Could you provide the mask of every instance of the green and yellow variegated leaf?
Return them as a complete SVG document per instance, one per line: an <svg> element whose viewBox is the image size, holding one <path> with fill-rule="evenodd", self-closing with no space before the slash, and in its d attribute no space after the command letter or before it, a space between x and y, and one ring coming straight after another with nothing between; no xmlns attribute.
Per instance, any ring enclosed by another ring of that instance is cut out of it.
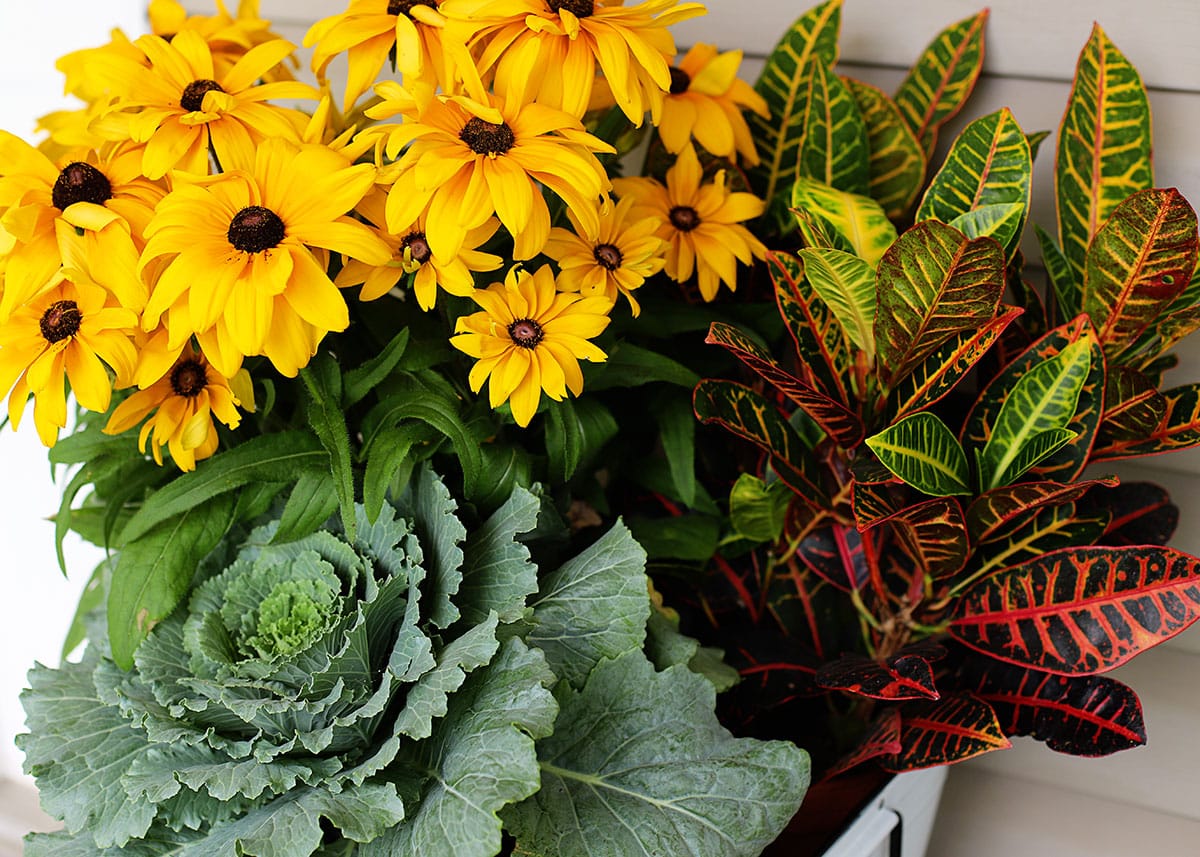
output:
<svg viewBox="0 0 1200 857"><path fill-rule="evenodd" d="M1157 322L1161 314L1186 288L1195 270L1200 241L1197 236L1197 216L1183 196L1176 189L1148 189L1134 194L1117 206L1095 235L1086 255L1083 294L1084 308L1096 328L1099 340L1110 357L1120 354L1146 329Z"/></svg>
<svg viewBox="0 0 1200 857"><path fill-rule="evenodd" d="M1078 277L1052 236L1035 223L1034 229L1042 254L1057 311L1057 318L1061 321L1071 319L1083 312L1082 278Z"/></svg>
<svg viewBox="0 0 1200 857"><path fill-rule="evenodd" d="M968 124L955 141L942 167L934 177L916 214L917 221L933 218L954 225L970 237L989 235L1003 245L1010 257L1016 248L1029 204L1032 174L1032 156L1027 138L1009 110L1005 108ZM963 218L973 226L970 230L957 222ZM968 215L987 208L988 214Z"/></svg>
<svg viewBox="0 0 1200 857"><path fill-rule="evenodd" d="M969 240L960 231L936 221L926 221L915 226L899 238L880 260L877 273L878 308L876 318L877 367L886 387L890 387L959 332L980 327L995 317L1005 286L1003 252L999 244L988 238Z"/></svg>
<svg viewBox="0 0 1200 857"><path fill-rule="evenodd" d="M964 451L948 427L934 413L920 412L909 416L865 441L884 466L904 482L925 493L935 496L970 494L969 482L969 467Z"/></svg>
<svg viewBox="0 0 1200 857"><path fill-rule="evenodd" d="M1105 388L1103 420L1101 424L1097 442L1103 444L1112 440L1123 441L1144 439L1160 425L1167 412L1166 400L1151 379L1129 366L1117 366L1108 368Z"/></svg>
<svg viewBox="0 0 1200 857"><path fill-rule="evenodd" d="M1028 133L1026 137L1030 150L1032 158L1036 159L1038 152L1043 141L1049 137L1051 132L1047 130L1042 130L1036 132Z"/></svg>
<svg viewBox="0 0 1200 857"><path fill-rule="evenodd" d="M1049 552L1073 546L1091 544L1102 537L1111 519L1111 513L1104 508L1085 516L1078 513L1076 503L1069 500L1060 504L1043 507L1034 512L1029 520L979 544L975 558L989 569L996 569L1034 560Z"/></svg>
<svg viewBox="0 0 1200 857"><path fill-rule="evenodd" d="M816 293L830 308L841 324L847 336L853 344L867 355L868 362L873 362L875 353L874 328L876 310L875 275L868 263L856 256L836 250L809 249L799 251L807 280Z"/></svg>
<svg viewBox="0 0 1200 857"><path fill-rule="evenodd" d="M848 239L823 217L811 209L791 209L800 232L802 243L805 248L815 248L834 249L853 254L855 249Z"/></svg>
<svg viewBox="0 0 1200 857"><path fill-rule="evenodd" d="M942 31L926 48L897 91L894 100L928 157L932 156L936 145L938 129L958 112L973 89L982 67L984 51L983 31L988 15L987 9L954 24Z"/></svg>
<svg viewBox="0 0 1200 857"><path fill-rule="evenodd" d="M1092 338L1088 335L1070 344L1055 356L1036 365L1020 378L1004 400L990 436L979 457L981 486L985 491L1010 483L1035 464L1074 438L1076 433L1066 429L1074 417L1079 398L1092 367Z"/></svg>
<svg viewBox="0 0 1200 857"><path fill-rule="evenodd" d="M1166 414L1154 430L1140 439L1112 440L1102 445L1097 444L1092 453L1095 462L1163 453L1200 445L1200 385L1192 384L1165 390L1162 394L1166 404Z"/></svg>
<svg viewBox="0 0 1200 857"><path fill-rule="evenodd" d="M881 205L889 218L900 219L909 211L921 189L927 165L925 152L893 101L882 91L868 84L849 78L843 78L857 104L866 128L869 154L869 195Z"/></svg>
<svg viewBox="0 0 1200 857"><path fill-rule="evenodd" d="M792 186L792 208L814 212L836 230L853 246L856 255L864 259L873 267L897 238L896 229L879 203L869 197L837 190L822 183L807 179L800 179Z"/></svg>
<svg viewBox="0 0 1200 857"><path fill-rule="evenodd" d="M853 366L853 356L843 328L827 305L818 299L805 277L799 258L790 254L770 252L766 260L773 283L778 307L783 321L795 344L797 363L805 380L848 407L853 400L848 376Z"/></svg>
<svg viewBox="0 0 1200 857"><path fill-rule="evenodd" d="M1055 176L1060 246L1078 282L1083 282L1087 251L1093 236L1121 202L1133 193L1153 186L1150 106L1139 74L1097 24L1078 60L1073 88L1059 133Z"/></svg>
<svg viewBox="0 0 1200 857"><path fill-rule="evenodd" d="M752 113L748 119L762 164L750 174L754 189L763 198L771 200L795 173L806 128L812 57L819 58L829 69L837 62L841 7L841 0L829 0L801 16L775 47L754 87L765 100L770 111L769 120Z"/></svg>
<svg viewBox="0 0 1200 857"><path fill-rule="evenodd" d="M810 90L804 135L796 177L812 178L837 189L852 193L867 194L870 186L870 161L866 126L853 95L845 84L820 57L810 57Z"/></svg>

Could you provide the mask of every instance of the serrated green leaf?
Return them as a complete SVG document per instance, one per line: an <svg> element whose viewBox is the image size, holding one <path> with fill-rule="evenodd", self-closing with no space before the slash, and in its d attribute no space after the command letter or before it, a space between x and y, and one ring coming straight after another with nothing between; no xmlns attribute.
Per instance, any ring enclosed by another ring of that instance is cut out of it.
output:
<svg viewBox="0 0 1200 857"><path fill-rule="evenodd" d="M406 691L403 708L395 719L394 731L419 740L427 738L433 733L435 722L446 716L450 698L463 684L469 674L489 663L500 647L496 637L497 617L493 613L486 621L471 628L448 644L438 653L436 666L422 675Z"/></svg>
<svg viewBox="0 0 1200 857"><path fill-rule="evenodd" d="M633 649L640 649L645 637L645 626L649 611L645 566L646 554L623 523L618 522L588 548L542 579L538 596L533 602L535 627L527 636L528 642L542 649L554 674L576 686L582 684L593 667L603 658L613 658Z"/></svg>
<svg viewBox="0 0 1200 857"><path fill-rule="evenodd" d="M445 484L427 464L421 468L410 482L408 491L394 501L399 516L412 521L420 540L427 577L422 588L422 614L438 628L447 629L459 619L459 611L454 602L462 582L463 550L461 546L467 536L467 530L456 513L458 505Z"/></svg>
<svg viewBox="0 0 1200 857"><path fill-rule="evenodd" d="M923 148L907 124L895 103L883 92L868 84L849 78L843 78L850 90L862 115L867 134L869 155L869 186L868 195L877 201L890 219L898 220L908 213L923 185L927 164Z"/></svg>
<svg viewBox="0 0 1200 857"><path fill-rule="evenodd" d="M1059 237L1059 243L1077 282L1084 281L1087 251L1095 234L1120 203L1133 193L1153 187L1151 114L1147 95L1138 72L1110 40L1097 23L1079 57L1073 87L1059 132L1055 176Z"/></svg>
<svg viewBox="0 0 1200 857"><path fill-rule="evenodd" d="M729 493L729 517L732 528L739 536L759 542L775 542L782 533L793 492L782 482L767 483L752 474L742 472Z"/></svg>
<svg viewBox="0 0 1200 857"><path fill-rule="evenodd" d="M470 532L463 546L462 582L456 601L464 621L476 625L494 611L502 623L515 622L524 615L526 599L537 591L537 567L531 563L529 549L516 539L519 535L531 532L536 528L540 506L540 497L522 488L516 488L507 501L480 526Z"/></svg>
<svg viewBox="0 0 1200 857"><path fill-rule="evenodd" d="M383 381L399 363L403 357L409 341L409 331L407 327L398 333L376 357L355 369L345 373L343 379L342 406L347 409L363 399L366 395Z"/></svg>
<svg viewBox="0 0 1200 857"><path fill-rule="evenodd" d="M339 497L331 474L324 472L303 472L298 478L290 493L282 513L279 525L271 540L276 543L292 541L315 532L339 508Z"/></svg>
<svg viewBox="0 0 1200 857"><path fill-rule="evenodd" d="M799 251L807 280L817 294L831 309L851 342L866 355L867 362L873 362L875 355L874 327L876 311L875 277L870 265L861 258L835 250L806 249Z"/></svg>
<svg viewBox="0 0 1200 857"><path fill-rule="evenodd" d="M120 531L119 542L125 546L141 538L153 527L246 484L261 482L288 482L294 480L301 472L328 468L328 456L317 437L309 431L294 430L254 437L201 463L197 470L180 476L156 492L152 503L144 504Z"/></svg>
<svg viewBox="0 0 1200 857"><path fill-rule="evenodd" d="M896 229L879 203L869 197L840 191L809 179L799 179L791 187L791 207L813 212L822 218L847 240L854 249L855 254L875 267L884 253L897 238Z"/></svg>
<svg viewBox="0 0 1200 857"><path fill-rule="evenodd" d="M1014 481L1019 475L1016 467L1023 464L1022 472L1075 437L1076 433L1066 429L1074 417L1081 393L1092 367L1090 352L1095 339L1090 334L1068 345L1057 355L1038 364L1022 376L1004 400L987 442L980 455L980 482L982 490L989 490ZM1036 448L1027 454L1024 447L1036 442ZM1036 459L1028 461L1036 453Z"/></svg>
<svg viewBox="0 0 1200 857"><path fill-rule="evenodd" d="M941 496L970 494L969 481L969 467L965 453L951 431L940 418L929 412L919 412L905 418L865 441L888 470L908 484L927 494Z"/></svg>
<svg viewBox="0 0 1200 857"><path fill-rule="evenodd" d="M733 738L714 717L715 691L709 682L680 665L658 672L640 651L599 663L581 690L566 688L559 697L562 708L553 736L538 742L543 787L531 798L506 811L503 818L517 839L516 853L533 857L587 854L591 857L628 857L632 855L703 855L707 857L750 857L761 852L781 831L797 809L809 782L808 756L789 743Z"/></svg>
<svg viewBox="0 0 1200 857"><path fill-rule="evenodd" d="M701 647L698 640L680 633L678 629L678 617L673 619L654 609L647 624L646 654L659 672L677 664L687 666L689 670L707 679L719 694L740 682L740 676L737 670L724 662L724 651L710 647Z"/></svg>
<svg viewBox="0 0 1200 857"><path fill-rule="evenodd" d="M915 135L920 141L927 157L932 157L936 146L938 129L960 110L973 89L982 68L984 45L983 31L989 13L987 9L954 24L938 34L922 53L897 91L894 100Z"/></svg>

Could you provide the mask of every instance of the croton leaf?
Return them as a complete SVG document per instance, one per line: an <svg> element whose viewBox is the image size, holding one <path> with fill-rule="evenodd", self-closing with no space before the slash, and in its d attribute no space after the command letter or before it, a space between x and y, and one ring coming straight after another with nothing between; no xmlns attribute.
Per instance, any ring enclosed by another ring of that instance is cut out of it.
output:
<svg viewBox="0 0 1200 857"><path fill-rule="evenodd" d="M1200 559L1170 548L1158 546L1090 547L1065 548L995 573L970 588L958 602L950 629L952 636L976 650L1005 661L1063 675L1088 675L1117 667L1140 652L1174 636L1200 617Z"/></svg>
<svg viewBox="0 0 1200 857"><path fill-rule="evenodd" d="M811 209L798 209L792 208L791 212L800 231L802 246L809 248L835 249L854 254L854 248L850 241L828 221Z"/></svg>
<svg viewBox="0 0 1200 857"><path fill-rule="evenodd" d="M776 389L801 407L830 436L846 447L850 447L862 440L863 426L858 416L807 383L791 374L775 361L768 352L736 328L720 322L714 322L704 342L722 346L765 379Z"/></svg>
<svg viewBox="0 0 1200 857"><path fill-rule="evenodd" d="M828 0L801 16L788 32L784 34L769 57L754 88L770 108L769 119L752 112L749 119L761 164L751 175L754 187L761 197L770 200L795 176L805 129L809 82L805 72L811 71L810 58L817 57L829 68L837 62L842 0Z"/></svg>
<svg viewBox="0 0 1200 857"><path fill-rule="evenodd" d="M960 571L967 561L970 544L963 510L957 499L949 497L932 499L909 507L887 519L900 547L911 559L916 570L936 580L952 577Z"/></svg>
<svg viewBox="0 0 1200 857"><path fill-rule="evenodd" d="M1053 750L1079 756L1098 757L1145 744L1146 735L1140 702L1133 690L1119 682L1104 676L1060 676L995 661L975 658L970 660L966 676L972 693L992 706L1006 735L1027 735L1044 742Z"/></svg>
<svg viewBox="0 0 1200 857"><path fill-rule="evenodd" d="M1124 440L1110 439L1106 444L1097 444L1092 451L1091 460L1097 462L1147 455L1158 454L1190 447L1200 444L1200 385L1192 384L1163 391L1162 395L1166 405L1166 414L1158 425L1150 432L1140 438Z"/></svg>
<svg viewBox="0 0 1200 857"><path fill-rule="evenodd" d="M799 174L843 191L866 195L869 190L870 169L867 130L853 95L842 79L831 70L831 65L813 54L805 71L809 88L804 135L800 153Z"/></svg>
<svg viewBox="0 0 1200 857"><path fill-rule="evenodd" d="M1034 228L1046 270L1056 312L1055 317L1061 321L1073 318L1083 312L1082 275L1077 275L1051 235L1035 223Z"/></svg>
<svg viewBox="0 0 1200 857"><path fill-rule="evenodd" d="M887 770L894 772L915 770L958 762L996 750L1011 747L991 706L977 697L967 694L954 694L937 700L908 702L901 707L901 751L894 756L881 758L881 765Z"/></svg>
<svg viewBox="0 0 1200 857"><path fill-rule="evenodd" d="M1026 136L1008 109L1004 108L970 123L959 135L952 146L941 169L934 177L917 211L916 220L936 219L946 223L951 223L973 212L987 212L984 220L992 225L987 230L975 234L988 234L1000 243L1010 256L1015 251L1029 204L1032 174L1032 157ZM961 231L968 232L962 225L955 224Z"/></svg>
<svg viewBox="0 0 1200 857"><path fill-rule="evenodd" d="M935 699L939 697L930 663L922 657L914 655L901 655L880 661L860 655L850 654L822 665L815 676L818 686L830 690L840 690L870 698L891 700L924 698Z"/></svg>
<svg viewBox="0 0 1200 857"><path fill-rule="evenodd" d="M881 756L894 756L901 752L903 746L900 739L901 727L901 717L898 708L890 707L884 709L869 726L865 734L852 751L840 759L824 772L821 781L828 780L865 762Z"/></svg>
<svg viewBox="0 0 1200 857"><path fill-rule="evenodd" d="M1101 504L1099 497L1094 505L1086 496L1080 504L1082 510L1089 511L1096 505L1110 512L1110 520L1099 543L1116 546L1152 544L1165 545L1170 540L1178 525L1180 510L1173 504L1167 491L1160 486L1145 482L1126 482L1105 493Z"/></svg>
<svg viewBox="0 0 1200 857"><path fill-rule="evenodd" d="M861 588L869 578L870 570L862 536L855 528L834 524L809 533L796 547L795 556L806 568L839 589L846 591Z"/></svg>
<svg viewBox="0 0 1200 857"><path fill-rule="evenodd" d="M773 542L779 539L785 524L789 507L794 495L784 482L778 481L767 483L750 473L741 473L730 491L729 502L729 524L739 536L760 542Z"/></svg>
<svg viewBox="0 0 1200 857"><path fill-rule="evenodd" d="M897 238L896 229L879 203L870 197L839 190L811 179L801 178L792 185L791 206L795 209L813 211L836 229L853 246L855 254L874 267Z"/></svg>
<svg viewBox="0 0 1200 857"><path fill-rule="evenodd" d="M875 337L878 355L877 365L881 379L889 388L959 332L976 329L995 317L1005 288L1003 251L998 243L988 238L969 240L958 230L935 221L924 221L901 235L879 260L877 276L878 307L875 319Z"/></svg>
<svg viewBox="0 0 1200 857"><path fill-rule="evenodd" d="M1043 506L1018 526L979 543L974 556L978 569L971 580L958 580L955 585L955 591L965 590L970 582L993 571L1038 558L1051 551L1074 546L1095 544L1102 536L1111 521L1111 512L1099 503L1084 513L1072 501L1058 504Z"/></svg>
<svg viewBox="0 0 1200 857"><path fill-rule="evenodd" d="M972 493L969 484L969 467L964 451L948 427L932 412L918 412L864 440L882 464L906 483L927 494L938 496Z"/></svg>
<svg viewBox="0 0 1200 857"><path fill-rule="evenodd" d="M1142 373L1128 366L1116 366L1109 369L1106 380L1104 413L1097 437L1097 443L1102 445L1112 440L1122 441L1143 439L1154 431L1166 415L1167 403L1155 384Z"/></svg>
<svg viewBox="0 0 1200 857"><path fill-rule="evenodd" d="M948 225L960 231L968 238L990 237L1003 245L1009 253L1015 250L1017 237L1026 212L1026 206L1021 203L993 203L973 208L948 221Z"/></svg>
<svg viewBox="0 0 1200 857"><path fill-rule="evenodd" d="M864 531L901 511L907 505L909 492L902 481L880 463L869 456L858 456L851 465L853 478L851 500L858 529Z"/></svg>
<svg viewBox="0 0 1200 857"><path fill-rule="evenodd" d="M1027 482L1004 486L983 493L972 502L967 511L966 520L971 536L980 541L995 537L1010 527L1019 525L1042 508L1074 501L1095 487L1111 488L1118 485L1119 481L1115 476L1070 483L1047 481ZM1107 504L1110 498L1107 493L1103 500Z"/></svg>
<svg viewBox="0 0 1200 857"><path fill-rule="evenodd" d="M880 204L889 218L896 220L902 218L912 206L922 186L927 165L925 152L894 102L881 90L860 81L843 77L857 104L866 128L869 156L869 184L868 195Z"/></svg>
<svg viewBox="0 0 1200 857"><path fill-rule="evenodd" d="M956 23L939 33L925 49L896 93L895 102L929 157L934 153L939 128L960 110L973 89L982 68L984 49L983 31L988 15L987 9Z"/></svg>
<svg viewBox="0 0 1200 857"><path fill-rule="evenodd" d="M847 377L854 363L848 340L840 323L828 306L816 296L804 273L798 257L780 253L768 253L767 263L774 286L776 301L782 318L795 344L798 366L812 385L824 390L830 397L848 406L853 399Z"/></svg>
<svg viewBox="0 0 1200 857"><path fill-rule="evenodd" d="M1200 328L1200 306L1194 306L1182 303L1180 299L1191 300L1185 291L1174 303L1161 313L1157 322L1143 333L1139 340L1127 349L1128 359L1135 365L1144 370L1146 366L1162 357L1179 342ZM1122 355L1122 359L1126 360L1126 355ZM1198 280L1194 276L1193 283Z"/></svg>
<svg viewBox="0 0 1200 857"><path fill-rule="evenodd" d="M1180 192L1172 188L1141 190L1119 204L1095 234L1085 258L1083 302L1107 355L1118 355L1149 327L1186 287L1196 267L1200 239L1197 235L1197 216Z"/></svg>
<svg viewBox="0 0 1200 857"><path fill-rule="evenodd" d="M1083 283L1088 249L1097 230L1129 195L1153 186L1151 155L1151 115L1147 96L1138 72L1096 24L1078 60L1073 87L1059 133L1055 175L1059 236L1062 251L1076 282Z"/></svg>
<svg viewBox="0 0 1200 857"><path fill-rule="evenodd" d="M873 362L875 354L874 327L876 311L875 276L870 266L861 258L838 250L820 249L803 249L798 253L804 266L804 274L812 288L833 312L851 342Z"/></svg>

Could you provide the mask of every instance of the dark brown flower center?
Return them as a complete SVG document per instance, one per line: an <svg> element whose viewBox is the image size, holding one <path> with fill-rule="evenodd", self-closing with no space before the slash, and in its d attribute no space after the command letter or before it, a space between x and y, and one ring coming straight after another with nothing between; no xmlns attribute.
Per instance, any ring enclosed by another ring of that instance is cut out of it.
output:
<svg viewBox="0 0 1200 857"><path fill-rule="evenodd" d="M526 318L516 320L508 326L508 332L513 342L518 346L529 349L535 348L542 340L545 332L539 323L532 319Z"/></svg>
<svg viewBox="0 0 1200 857"><path fill-rule="evenodd" d="M685 71L676 67L670 67L670 77L671 81L669 89L670 94L680 94L687 91L691 82L691 76Z"/></svg>
<svg viewBox="0 0 1200 857"><path fill-rule="evenodd" d="M436 8L436 0L390 0L387 9L387 13L391 15L398 15L402 14L408 16L413 7L419 5L427 6Z"/></svg>
<svg viewBox="0 0 1200 857"><path fill-rule="evenodd" d="M546 0L548 6L551 11L556 13L564 9L568 10L578 18L590 17L594 12L594 0Z"/></svg>
<svg viewBox="0 0 1200 857"><path fill-rule="evenodd" d="M106 176L94 166L83 162L72 162L61 171L52 189L52 201L55 207L62 211L77 202L88 202L100 205L113 197L111 184Z"/></svg>
<svg viewBox="0 0 1200 857"><path fill-rule="evenodd" d="M187 112L201 111L205 94L211 91L225 92L220 84L213 80L194 80L185 89L181 97L181 105Z"/></svg>
<svg viewBox="0 0 1200 857"><path fill-rule="evenodd" d="M493 156L503 154L510 150L515 143L515 135L509 126L505 123L495 124L487 122L477 117L469 120L460 133L460 138L474 152Z"/></svg>
<svg viewBox="0 0 1200 857"><path fill-rule="evenodd" d="M275 212L260 206L249 206L239 211L232 219L227 235L228 241L238 250L250 253L260 252L275 247L284 240L286 233L285 226L282 220Z"/></svg>
<svg viewBox="0 0 1200 857"><path fill-rule="evenodd" d="M176 395L187 398L192 398L198 395L208 384L207 374L204 366L197 359L187 359L177 364L170 374L170 382L172 389Z"/></svg>
<svg viewBox="0 0 1200 857"><path fill-rule="evenodd" d="M623 260L623 256L621 252L615 245L606 243L597 245L594 249L594 257L598 264L610 271L615 270L620 267Z"/></svg>
<svg viewBox="0 0 1200 857"><path fill-rule="evenodd" d="M40 330L43 337L50 343L56 343L75 335L81 326L82 315L75 301L67 300L62 300L54 303L45 311L40 321Z"/></svg>
<svg viewBox="0 0 1200 857"><path fill-rule="evenodd" d="M674 206L669 213L669 218L672 225L680 231L689 232L700 226L701 221L697 212L693 207L687 206Z"/></svg>
<svg viewBox="0 0 1200 857"><path fill-rule="evenodd" d="M423 264L428 261L431 256L431 251L424 232L412 232L403 239L402 247L409 250L411 258L419 264Z"/></svg>

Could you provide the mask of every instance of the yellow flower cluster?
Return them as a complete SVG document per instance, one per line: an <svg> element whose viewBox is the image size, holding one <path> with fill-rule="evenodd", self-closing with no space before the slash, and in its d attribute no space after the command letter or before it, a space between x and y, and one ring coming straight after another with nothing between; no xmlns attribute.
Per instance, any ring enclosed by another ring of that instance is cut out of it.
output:
<svg viewBox="0 0 1200 857"><path fill-rule="evenodd" d="M143 422L139 444L161 462L162 446L185 471L218 448L216 420L233 429L255 402L245 358L264 357L282 376L294 376L310 361L326 334L347 329L351 314L342 290L357 285L360 302L411 291L422 309L433 308L438 290L473 299L481 311L458 318L452 344L478 361L468 380L478 392L486 379L494 408L508 401L517 424L529 424L544 393L553 400L583 390L579 360L602 361L606 355L590 341L601 333L620 294L639 312L634 292L660 270L681 283L695 276L706 301L765 250L741 223L762 214L762 201L727 189L723 169L706 179L691 140L718 158L756 162L742 110L766 111L761 99L735 76L742 56L696 45L677 66L669 25L704 12L701 4L667 0L351 0L347 9L313 24L305 39L320 89L296 80L295 45L273 33L254 0L242 0L235 16L218 0L215 15L188 15L176 0L151 0L151 34L67 55L57 64L84 107L43 118L48 137L38 148L0 132L0 395L7 393L14 425L32 394L36 429L49 446L67 422L67 387L83 408L105 413L116 389L135 388L113 411L106 430L118 434ZM595 133L595 106L609 104L639 127L648 115L667 151L679 155L664 184L649 178L610 180L606 165L618 152ZM327 73L344 55L346 83L336 108ZM475 275L499 269L514 260L504 282L477 289ZM396 79L378 80L390 62ZM520 261L548 259L526 271Z"/></svg>

